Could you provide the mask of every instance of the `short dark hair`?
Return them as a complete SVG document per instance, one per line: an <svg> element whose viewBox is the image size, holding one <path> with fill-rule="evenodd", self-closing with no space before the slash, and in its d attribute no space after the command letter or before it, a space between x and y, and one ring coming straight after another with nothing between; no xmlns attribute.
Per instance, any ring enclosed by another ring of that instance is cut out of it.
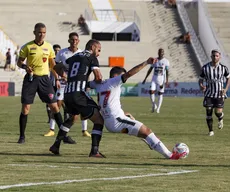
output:
<svg viewBox="0 0 230 192"><path fill-rule="evenodd" d="M46 28L45 24L41 23L37 23L36 25L35 23L34 30L35 30L39 28Z"/></svg>
<svg viewBox="0 0 230 192"><path fill-rule="evenodd" d="M85 47L85 50L91 50L93 45L97 44L101 44L100 43L98 40L92 39L88 41Z"/></svg>
<svg viewBox="0 0 230 192"><path fill-rule="evenodd" d="M74 32L71 32L69 35L69 39L74 36L75 36L79 37L78 33Z"/></svg>
<svg viewBox="0 0 230 192"><path fill-rule="evenodd" d="M120 75L122 72L126 73L126 70L125 69L121 67L116 66L114 67L110 70L110 78L114 77L115 73L116 74Z"/></svg>
<svg viewBox="0 0 230 192"><path fill-rule="evenodd" d="M210 52L212 53L210 54L219 53L220 56L221 54L221 53L218 49L214 49Z"/></svg>
<svg viewBox="0 0 230 192"><path fill-rule="evenodd" d="M61 46L58 44L54 44L53 47L53 49L60 48L61 50Z"/></svg>

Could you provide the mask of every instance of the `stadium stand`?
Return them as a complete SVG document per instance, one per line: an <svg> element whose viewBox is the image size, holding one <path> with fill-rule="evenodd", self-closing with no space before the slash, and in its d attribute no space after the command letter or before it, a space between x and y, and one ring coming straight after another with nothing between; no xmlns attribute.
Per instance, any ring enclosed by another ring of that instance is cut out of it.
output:
<svg viewBox="0 0 230 192"><path fill-rule="evenodd" d="M220 41L225 51L228 55L229 57L230 53L230 23L225 20L230 17L230 3L225 3L221 2L223 3L206 3L207 6L206 6L210 16L210 21L212 22L213 26L218 38Z"/></svg>

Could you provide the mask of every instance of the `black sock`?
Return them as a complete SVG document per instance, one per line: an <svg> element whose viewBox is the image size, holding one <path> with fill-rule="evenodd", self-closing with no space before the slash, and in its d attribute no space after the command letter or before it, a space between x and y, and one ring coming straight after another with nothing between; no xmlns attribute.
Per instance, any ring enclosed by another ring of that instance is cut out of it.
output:
<svg viewBox="0 0 230 192"><path fill-rule="evenodd" d="M208 118L210 119L206 119L207 124L209 129L209 133L211 131L213 131L213 118Z"/></svg>
<svg viewBox="0 0 230 192"><path fill-rule="evenodd" d="M56 113L54 113L54 118L59 128L61 128L59 127L63 124L63 120L60 112Z"/></svg>
<svg viewBox="0 0 230 192"><path fill-rule="evenodd" d="M64 121L68 119L69 117L69 115L67 111L67 109L64 105L63 111L64 109Z"/></svg>
<svg viewBox="0 0 230 192"><path fill-rule="evenodd" d="M46 107L48 118L48 122L50 122L51 116L51 111L47 104L46 103Z"/></svg>
<svg viewBox="0 0 230 192"><path fill-rule="evenodd" d="M219 121L223 119L224 115L222 111L221 113L215 113L215 114Z"/></svg>
<svg viewBox="0 0 230 192"><path fill-rule="evenodd" d="M103 125L99 124L94 124L94 125L91 136L92 140L92 144L91 153L95 154L96 153L98 152L99 146L101 139L102 135Z"/></svg>
<svg viewBox="0 0 230 192"><path fill-rule="evenodd" d="M24 115L22 112L20 115L19 121L20 129L20 137L24 137L23 138L25 137L25 132L27 121L27 119L28 115Z"/></svg>

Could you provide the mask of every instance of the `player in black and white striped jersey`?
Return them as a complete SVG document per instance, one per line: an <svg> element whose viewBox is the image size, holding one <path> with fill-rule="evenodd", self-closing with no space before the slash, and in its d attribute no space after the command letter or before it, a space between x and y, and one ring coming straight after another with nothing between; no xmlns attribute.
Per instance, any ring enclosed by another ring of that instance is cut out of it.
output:
<svg viewBox="0 0 230 192"><path fill-rule="evenodd" d="M223 128L223 120L224 112L223 114L224 101L226 94L230 84L229 78L230 76L228 68L224 65L220 63L221 54L220 51L216 50L212 50L211 53L211 57L212 61L204 65L202 68L199 80L199 85L201 89L204 93L204 98L203 105L206 109L206 119L209 130L209 136L213 136L214 135L213 126L213 120L212 116L213 112L213 109L215 109L215 114L218 119L218 128L221 129ZM226 86L224 89L224 85L226 79ZM204 85L204 80L206 83L206 85Z"/></svg>
<svg viewBox="0 0 230 192"><path fill-rule="evenodd" d="M101 49L101 45L99 41L95 40L89 40L85 47L85 51L78 53L71 57L66 60L66 62L69 66L67 82L65 89L64 101L68 111L72 115L81 115L82 120L89 119L93 122L92 139L92 146L91 151L89 156L103 158L104 156L99 151L99 144L101 139L104 121L99 111L99 107L93 100L86 92L86 86L88 81L89 75L93 72L96 82L100 83L102 80L102 76L100 72L99 65L97 58L99 56ZM59 154L60 143L69 131L73 124L72 118L68 118L63 124L60 128L55 143L50 147L50 151L55 154Z"/></svg>

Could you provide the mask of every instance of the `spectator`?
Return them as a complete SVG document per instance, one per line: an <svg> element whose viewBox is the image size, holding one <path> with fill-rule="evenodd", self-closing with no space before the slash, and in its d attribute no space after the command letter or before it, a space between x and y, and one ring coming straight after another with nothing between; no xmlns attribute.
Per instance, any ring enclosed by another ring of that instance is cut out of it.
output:
<svg viewBox="0 0 230 192"><path fill-rule="evenodd" d="M172 8L176 8L176 0L168 0L168 6L169 4Z"/></svg>
<svg viewBox="0 0 230 192"><path fill-rule="evenodd" d="M82 14L81 14L78 20L78 24L81 28L82 26L84 29L86 24L85 19Z"/></svg>
<svg viewBox="0 0 230 192"><path fill-rule="evenodd" d="M190 44L191 42L191 36L189 32L186 32L186 33L182 35L179 37L179 41L183 43Z"/></svg>
<svg viewBox="0 0 230 192"><path fill-rule="evenodd" d="M132 41L140 41L139 35L135 29L132 35Z"/></svg>
<svg viewBox="0 0 230 192"><path fill-rule="evenodd" d="M5 71L10 71L11 59L10 47L9 49L8 47L8 51L6 53L6 62L4 68Z"/></svg>
<svg viewBox="0 0 230 192"><path fill-rule="evenodd" d="M15 57L15 64L17 63L19 56L20 48L18 44L17 48L14 53ZM13 70L16 70L16 66L14 65Z"/></svg>

